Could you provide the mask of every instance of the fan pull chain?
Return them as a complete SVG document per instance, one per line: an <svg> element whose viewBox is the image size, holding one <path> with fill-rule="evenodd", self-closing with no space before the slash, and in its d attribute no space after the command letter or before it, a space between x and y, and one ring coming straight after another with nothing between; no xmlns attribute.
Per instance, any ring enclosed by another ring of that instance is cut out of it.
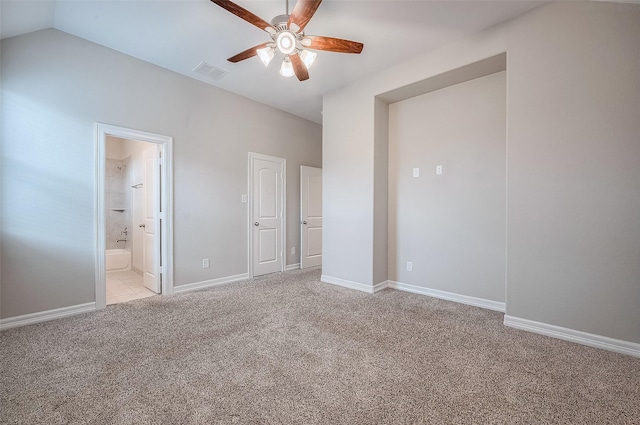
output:
<svg viewBox="0 0 640 425"><path fill-rule="evenodd" d="M286 15L289 15L289 0L285 0L286 2Z"/></svg>

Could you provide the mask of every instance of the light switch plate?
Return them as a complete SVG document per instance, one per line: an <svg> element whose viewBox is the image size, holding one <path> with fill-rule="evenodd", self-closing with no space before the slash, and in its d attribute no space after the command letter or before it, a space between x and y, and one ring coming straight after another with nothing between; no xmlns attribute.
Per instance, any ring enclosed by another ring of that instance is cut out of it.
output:
<svg viewBox="0 0 640 425"><path fill-rule="evenodd" d="M418 168L413 168L413 177L419 177L419 173L420 169Z"/></svg>
<svg viewBox="0 0 640 425"><path fill-rule="evenodd" d="M292 247L291 248L291 253L292 255L296 253L296 247L294 246Z"/></svg>
<svg viewBox="0 0 640 425"><path fill-rule="evenodd" d="M241 197L241 202L243 203L247 203L248 201L247 195L246 194L242 194Z"/></svg>

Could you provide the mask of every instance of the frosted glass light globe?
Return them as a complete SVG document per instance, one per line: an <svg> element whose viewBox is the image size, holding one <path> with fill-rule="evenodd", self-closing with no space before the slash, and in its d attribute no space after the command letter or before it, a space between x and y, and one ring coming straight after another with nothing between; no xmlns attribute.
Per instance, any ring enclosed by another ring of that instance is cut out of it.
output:
<svg viewBox="0 0 640 425"><path fill-rule="evenodd" d="M291 54L295 50L296 44L295 36L291 32L287 31L282 31L278 36L276 40L277 48L278 46L279 51L286 55Z"/></svg>

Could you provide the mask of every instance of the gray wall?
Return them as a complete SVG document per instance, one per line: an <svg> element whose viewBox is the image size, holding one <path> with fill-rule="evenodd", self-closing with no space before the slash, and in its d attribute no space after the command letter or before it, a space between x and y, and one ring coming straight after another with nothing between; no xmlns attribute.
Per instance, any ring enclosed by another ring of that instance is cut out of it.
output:
<svg viewBox="0 0 640 425"><path fill-rule="evenodd" d="M321 126L53 29L2 40L2 167L3 191L1 318L9 317L94 301L94 179L95 169L94 122L100 122L174 137L174 282L176 286L239 274L247 273L247 204L241 203L241 195L247 193L247 164L249 151L287 158L287 264L298 263L298 255L289 255L291 246L299 247L299 165L321 167ZM211 268L201 269L202 258L211 258Z"/></svg>
<svg viewBox="0 0 640 425"><path fill-rule="evenodd" d="M368 117L374 113L374 100L357 91L357 88L345 88L335 102L328 103L325 97L323 109L323 257L322 274L358 283L371 283L373 279L373 187L374 153L370 144L374 133L373 120Z"/></svg>
<svg viewBox="0 0 640 425"><path fill-rule="evenodd" d="M514 48L509 50L508 209L508 273L507 314L640 343L640 5L589 3L576 5L563 4L533 12L510 32Z"/></svg>
<svg viewBox="0 0 640 425"><path fill-rule="evenodd" d="M388 234L387 217L389 197L388 182L389 160L389 133L388 104L380 99L375 99L375 110L374 159L374 191L373 206L374 210L373 257L373 285L388 281L388 258L389 248L388 243L389 239Z"/></svg>
<svg viewBox="0 0 640 425"><path fill-rule="evenodd" d="M505 301L506 104L506 72L501 72L389 105L389 280L500 302ZM443 175L435 175L436 165L443 165ZM406 261L413 261L413 272L406 271ZM420 168L420 177L412 177L412 168Z"/></svg>
<svg viewBox="0 0 640 425"><path fill-rule="evenodd" d="M324 96L324 163L325 247L334 251L324 257L323 269L338 277L373 285L374 177L373 156L376 147L374 99L378 95L507 51L507 285L506 308L509 315L637 343L640 339L640 221L640 142L640 56L637 48L640 44L640 5L590 2L555 2L543 6L509 22L465 38ZM349 212L347 218L337 214L338 209ZM352 252L371 253L361 257Z"/></svg>

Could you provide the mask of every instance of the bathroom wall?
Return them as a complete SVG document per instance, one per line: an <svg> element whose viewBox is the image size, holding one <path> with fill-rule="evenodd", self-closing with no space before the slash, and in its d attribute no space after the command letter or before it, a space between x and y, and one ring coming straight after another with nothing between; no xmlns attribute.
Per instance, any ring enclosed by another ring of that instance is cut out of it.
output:
<svg viewBox="0 0 640 425"><path fill-rule="evenodd" d="M105 207L106 229L106 249L124 248L130 250L132 245L129 233L124 234L124 229L130 232L131 228L131 195L130 180L129 176L131 165L130 157L122 158L117 156L123 155L122 140L108 137L107 139L105 173L106 178L105 187ZM127 242L115 242L120 239L127 239Z"/></svg>
<svg viewBox="0 0 640 425"><path fill-rule="evenodd" d="M125 248L132 252L132 266L134 270L142 271L143 267L143 254L142 249L143 229L139 227L143 220L143 187L136 188L132 186L143 183L143 161L142 157L144 150L155 147L153 143L118 138L111 136L107 136L107 143L105 147L106 165L106 175L105 196L107 249L118 248ZM122 242L116 243L115 240L125 238L121 233L125 226L127 230L126 243ZM113 209L124 208L122 212Z"/></svg>
<svg viewBox="0 0 640 425"><path fill-rule="evenodd" d="M143 203L144 187L134 188L132 186L143 183L143 152L147 149L156 147L153 143L122 139L123 156L130 158L129 171L129 181L131 208L130 208L129 239L131 240L132 262L132 268L139 271L143 271L143 253L142 249L143 231L139 226L143 221Z"/></svg>

